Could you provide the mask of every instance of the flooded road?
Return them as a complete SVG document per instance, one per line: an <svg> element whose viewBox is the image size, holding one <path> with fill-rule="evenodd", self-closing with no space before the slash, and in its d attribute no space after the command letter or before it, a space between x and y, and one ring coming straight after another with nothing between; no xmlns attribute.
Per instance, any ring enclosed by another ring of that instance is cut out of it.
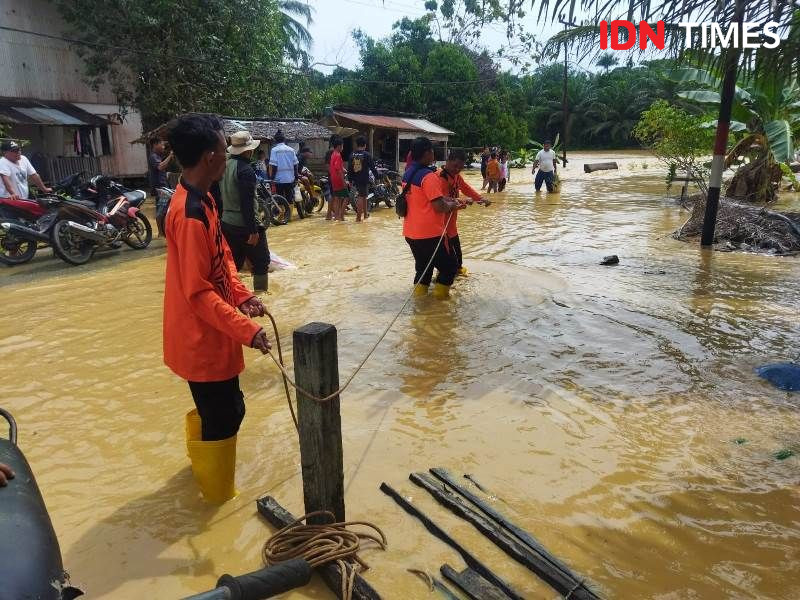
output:
<svg viewBox="0 0 800 600"><path fill-rule="evenodd" d="M665 198L663 175L652 158L628 157L619 172L579 173L587 155L574 155L560 194L533 194L530 175L514 171L511 185L489 208L471 207L458 217L469 278L457 280L450 303L426 299L409 307L342 398L347 516L376 522L390 538L388 551L364 551L369 581L387 598L428 598L427 586L405 569L418 568L435 574L444 562L462 569L462 560L377 489L383 480L406 495L528 598L555 598L555 592L408 481L408 473L437 466L472 475L493 493L495 505L611 598L800 598L800 396L778 391L757 378L752 369L767 362L799 359L800 259L732 253L707 253L669 236L689 215ZM0 353L3 404L19 419L21 445L37 476L61 543L65 566L90 598L177 598L212 587L220 573L245 573L261 566L261 547L272 531L256 514L254 499L268 493L296 514L303 513L298 444L276 367L250 350L242 380L248 410L238 441L237 498L218 509L203 504L194 485L183 445L183 414L192 406L188 388L161 363L161 305L164 275L163 244L158 240L144 254L128 251L97 258L84 268L69 268L49 258L0 274L5 313ZM379 208L367 224L331 224L318 217L269 230L270 249L299 267L272 274L266 303L279 321L285 353L291 358L291 330L310 321L327 321L338 327L341 380L350 374L402 303L412 283L413 263L393 211ZM332 597L318 580L286 598ZM619 254L620 266L604 267L597 264L607 254ZM778 461L776 452L789 448L796 456Z"/></svg>

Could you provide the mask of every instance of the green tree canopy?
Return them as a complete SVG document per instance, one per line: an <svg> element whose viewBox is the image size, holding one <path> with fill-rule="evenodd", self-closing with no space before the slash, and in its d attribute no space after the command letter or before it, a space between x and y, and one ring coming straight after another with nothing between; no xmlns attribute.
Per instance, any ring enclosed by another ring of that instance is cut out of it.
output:
<svg viewBox="0 0 800 600"><path fill-rule="evenodd" d="M87 80L95 86L109 82L122 107L135 106L142 114L145 128L154 126L177 114L189 111L205 111L237 115L279 115L305 111L310 96L303 91L308 84L307 79L294 76L283 66L284 32L276 1L254 0L206 0L201 6L189 0L127 0L123 17L118 4L93 0L53 0L70 27L70 36L83 42L78 48L85 60ZM101 40L114 40L106 45Z"/></svg>

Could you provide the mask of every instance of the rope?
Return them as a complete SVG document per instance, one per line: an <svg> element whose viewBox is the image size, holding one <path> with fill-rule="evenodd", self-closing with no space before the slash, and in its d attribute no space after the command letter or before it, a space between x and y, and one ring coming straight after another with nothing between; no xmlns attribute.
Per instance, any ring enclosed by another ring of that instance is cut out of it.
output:
<svg viewBox="0 0 800 600"><path fill-rule="evenodd" d="M564 597L564 600L570 600L574 592L575 592L582 587L584 587L585 579L581 579Z"/></svg>
<svg viewBox="0 0 800 600"><path fill-rule="evenodd" d="M419 279L415 281L411 291L395 315L391 320L377 340L372 346L363 359L341 387L332 393L323 398L318 397L299 386L294 380L286 368L282 354L279 334L275 319L267 310L266 314L272 323L278 351L277 359L271 350L267 353L282 373L287 401L295 427L299 432L299 427L296 415L289 391L288 386L292 387L298 392L310 399L320 403L327 402L338 396L347 389L355 377L375 351L399 318L412 298L416 287L422 277L432 266L434 259L443 240L453 214L450 212L439 239L428 263Z"/></svg>
<svg viewBox="0 0 800 600"><path fill-rule="evenodd" d="M308 519L317 516L325 516L332 521L336 518L330 511L316 511L305 515L281 529L265 543L262 553L265 565L269 566L295 558L303 558L314 568L334 562L338 567L341 575L341 600L351 600L357 576L361 570L368 570L369 566L358 556L362 541L373 541L385 551L388 540L378 527L368 522L361 521L337 522L321 525L308 523ZM367 527L377 532L378 536L371 533L347 530L347 527L356 526Z"/></svg>

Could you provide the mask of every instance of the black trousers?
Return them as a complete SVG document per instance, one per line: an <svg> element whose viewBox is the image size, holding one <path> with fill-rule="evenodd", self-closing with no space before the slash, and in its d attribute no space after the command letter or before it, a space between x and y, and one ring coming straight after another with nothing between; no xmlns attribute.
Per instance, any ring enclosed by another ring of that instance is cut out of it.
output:
<svg viewBox="0 0 800 600"><path fill-rule="evenodd" d="M202 441L223 440L237 434L240 425L245 415L245 406L242 392L239 387L239 380L237 376L228 380L215 382L188 382L202 425Z"/></svg>
<svg viewBox="0 0 800 600"><path fill-rule="evenodd" d="M232 225L227 224L223 222L222 227L223 234L231 250L238 271L242 269L245 259L249 259L253 266L253 275L266 275L268 271L268 267L270 260L270 256L266 236L266 230L263 228L259 228L259 239L255 245L248 245L247 240L250 234L247 229Z"/></svg>
<svg viewBox="0 0 800 600"><path fill-rule="evenodd" d="M415 239L405 238L410 247L415 260L416 275L414 281L426 286L431 284L434 267L438 270L437 282L447 286L452 285L458 268L457 260L449 243L445 237L434 254L439 237L423 239ZM433 255L433 259L430 270L424 270Z"/></svg>
<svg viewBox="0 0 800 600"><path fill-rule="evenodd" d="M460 268L462 267L463 261L461 246L459 236L458 235L449 238L449 243L457 263L457 267Z"/></svg>

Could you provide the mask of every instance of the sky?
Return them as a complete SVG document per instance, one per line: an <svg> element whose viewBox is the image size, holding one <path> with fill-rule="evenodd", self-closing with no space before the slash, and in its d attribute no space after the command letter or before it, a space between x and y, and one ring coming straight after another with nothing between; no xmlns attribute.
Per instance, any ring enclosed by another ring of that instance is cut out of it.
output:
<svg viewBox="0 0 800 600"><path fill-rule="evenodd" d="M352 68L358 65L358 50L350 34L354 29L360 28L372 37L380 39L389 35L395 22L406 16L414 18L424 15L424 0L307 0L314 10L314 21L309 29L314 39L314 44L311 51L314 61ZM523 20L528 31L533 33L543 42L560 29L559 25L536 23L536 14L528 14ZM503 44L505 37L504 31L499 27L495 30L487 30L482 39L483 44L491 48ZM333 67L318 64L314 67L328 74Z"/></svg>

